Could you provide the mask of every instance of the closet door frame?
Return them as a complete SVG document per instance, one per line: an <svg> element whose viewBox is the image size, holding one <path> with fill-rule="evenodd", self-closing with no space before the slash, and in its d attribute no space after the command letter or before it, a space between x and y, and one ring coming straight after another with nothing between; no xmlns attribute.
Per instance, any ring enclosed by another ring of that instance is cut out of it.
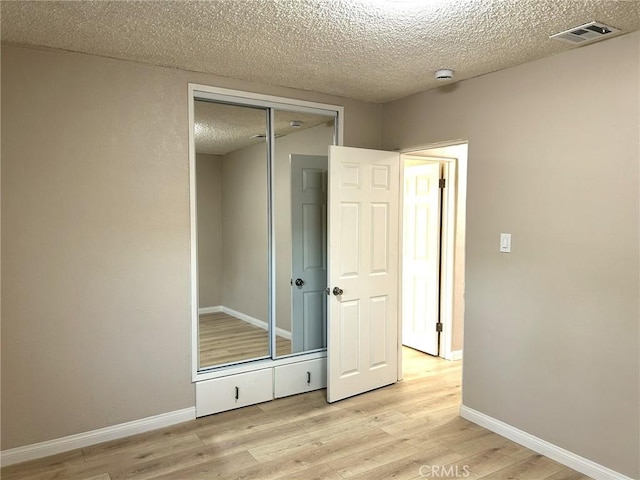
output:
<svg viewBox="0 0 640 480"><path fill-rule="evenodd" d="M199 338L198 331L198 282L196 194L194 114L196 99L256 107L264 107L269 109L268 134L269 138L268 145L268 246L269 268L268 279L269 303L270 345L274 347L276 334L275 323L275 275L274 260L275 256L274 231L274 213L273 168L273 161L275 154L275 133L272 128L274 120L274 110L282 110L300 112L334 114L336 124L333 145L341 146L343 142L344 107L340 106L255 93L197 84L188 83L189 143L190 241L190 311L192 327L192 353L191 366L193 383L235 374L325 357L326 351L302 353L281 358L274 358L274 352L271 348L271 358L224 366L203 370L199 370L198 359Z"/></svg>

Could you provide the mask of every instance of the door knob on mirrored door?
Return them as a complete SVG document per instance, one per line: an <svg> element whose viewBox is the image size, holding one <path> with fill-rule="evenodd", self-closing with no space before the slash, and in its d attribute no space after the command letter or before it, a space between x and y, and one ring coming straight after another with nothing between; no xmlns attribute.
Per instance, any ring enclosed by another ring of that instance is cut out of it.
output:
<svg viewBox="0 0 640 480"><path fill-rule="evenodd" d="M295 285L299 287L303 286L305 282L301 278L297 278L295 281Z"/></svg>
<svg viewBox="0 0 640 480"><path fill-rule="evenodd" d="M336 296L342 295L343 294L343 290L338 287L334 287L332 291L332 293Z"/></svg>

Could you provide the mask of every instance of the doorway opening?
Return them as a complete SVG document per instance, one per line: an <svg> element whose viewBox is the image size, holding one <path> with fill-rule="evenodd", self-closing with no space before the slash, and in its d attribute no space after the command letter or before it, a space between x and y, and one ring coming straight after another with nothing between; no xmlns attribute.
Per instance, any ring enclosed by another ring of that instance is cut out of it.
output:
<svg viewBox="0 0 640 480"><path fill-rule="evenodd" d="M467 157L468 147L467 142L456 142L455 144L441 145L403 152L401 159L403 184L402 247L400 306L402 319L400 332L402 345L430 355L437 356L450 360L460 360L462 356L462 338L464 315L464 269L466 201Z"/></svg>

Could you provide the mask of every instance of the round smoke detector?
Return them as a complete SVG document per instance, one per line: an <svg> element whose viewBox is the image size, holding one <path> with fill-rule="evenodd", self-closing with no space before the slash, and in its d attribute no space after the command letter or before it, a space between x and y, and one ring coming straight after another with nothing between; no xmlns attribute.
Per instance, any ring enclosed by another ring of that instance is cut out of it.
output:
<svg viewBox="0 0 640 480"><path fill-rule="evenodd" d="M453 78L454 72L453 70L447 69L440 69L435 72L435 78L438 80L449 80Z"/></svg>

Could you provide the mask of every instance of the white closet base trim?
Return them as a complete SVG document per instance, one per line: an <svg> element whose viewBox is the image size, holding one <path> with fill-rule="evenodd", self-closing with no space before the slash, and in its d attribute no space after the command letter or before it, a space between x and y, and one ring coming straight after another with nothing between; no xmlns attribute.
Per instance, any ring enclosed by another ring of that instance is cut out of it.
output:
<svg viewBox="0 0 640 480"><path fill-rule="evenodd" d="M112 426L38 443L15 448L0 452L0 466L5 466L40 458L96 444L129 436L165 427L195 419L195 406L184 409L157 415Z"/></svg>
<svg viewBox="0 0 640 480"><path fill-rule="evenodd" d="M460 416L547 457L588 476L600 480L632 480L631 478L564 449L485 414L461 404L460 411Z"/></svg>

